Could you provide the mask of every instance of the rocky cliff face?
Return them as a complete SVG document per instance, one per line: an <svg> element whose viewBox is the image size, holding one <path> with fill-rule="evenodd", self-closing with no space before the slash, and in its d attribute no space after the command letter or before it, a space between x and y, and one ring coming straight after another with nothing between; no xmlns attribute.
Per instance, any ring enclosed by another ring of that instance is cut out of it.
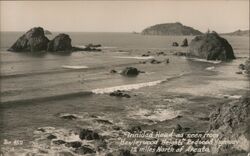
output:
<svg viewBox="0 0 250 156"><path fill-rule="evenodd" d="M177 22L178 23L172 23L158 24L145 29L142 32L143 35L171 35L175 36L188 35L200 35L203 33L199 31L194 29L194 28L183 25L182 24Z"/></svg>
<svg viewBox="0 0 250 156"><path fill-rule="evenodd" d="M213 153L232 153L232 151L242 151L249 152L250 150L250 100L249 91L243 98L227 103L225 103L210 114L210 131L214 133L219 134L221 140L229 140L233 141L234 140L238 142L238 144L227 146L229 145L219 146L214 146L212 149Z"/></svg>

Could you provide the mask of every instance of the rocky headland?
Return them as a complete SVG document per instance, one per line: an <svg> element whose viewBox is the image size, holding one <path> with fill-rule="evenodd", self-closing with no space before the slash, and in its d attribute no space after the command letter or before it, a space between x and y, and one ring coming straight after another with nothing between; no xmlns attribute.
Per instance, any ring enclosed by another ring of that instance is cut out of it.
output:
<svg viewBox="0 0 250 156"><path fill-rule="evenodd" d="M147 28L143 30L141 34L146 35L168 35L179 36L199 35L204 34L201 32L200 31L188 26L186 26L178 22L175 23L170 23L158 24Z"/></svg>

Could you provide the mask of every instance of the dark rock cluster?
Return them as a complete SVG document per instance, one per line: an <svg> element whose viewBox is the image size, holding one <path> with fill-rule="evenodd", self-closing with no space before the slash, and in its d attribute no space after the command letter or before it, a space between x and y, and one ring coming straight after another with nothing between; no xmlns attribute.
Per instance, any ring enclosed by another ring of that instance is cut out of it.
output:
<svg viewBox="0 0 250 156"><path fill-rule="evenodd" d="M45 32L43 28L41 27L34 27L28 31L17 40L8 50L8 51L19 52L39 52L43 51L54 52L69 52L82 50L85 51L100 51L100 49L93 48L93 46L96 47L101 45L92 45L88 47L85 48L73 47L71 43L71 39L69 35L62 33L58 35L53 39L51 41L45 36Z"/></svg>
<svg viewBox="0 0 250 156"><path fill-rule="evenodd" d="M125 76L130 76L128 77L137 76L140 72L137 68L131 67L127 67L123 70L122 70L121 74Z"/></svg>

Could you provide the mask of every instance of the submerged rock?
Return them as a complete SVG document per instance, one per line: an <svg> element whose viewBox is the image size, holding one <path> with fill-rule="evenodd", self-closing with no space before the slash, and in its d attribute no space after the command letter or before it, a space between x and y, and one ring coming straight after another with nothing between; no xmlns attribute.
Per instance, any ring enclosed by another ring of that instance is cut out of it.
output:
<svg viewBox="0 0 250 156"><path fill-rule="evenodd" d="M75 153L82 155L94 153L96 153L96 151L90 148L85 146L82 146L78 148L75 150Z"/></svg>
<svg viewBox="0 0 250 156"><path fill-rule="evenodd" d="M87 49L87 47L90 48L97 48L103 46L100 44L96 44L96 45L91 43L85 46Z"/></svg>
<svg viewBox="0 0 250 156"><path fill-rule="evenodd" d="M102 119L96 119L95 121L98 123L103 124L112 125L113 123L108 120Z"/></svg>
<svg viewBox="0 0 250 156"><path fill-rule="evenodd" d="M239 67L240 70L245 70L245 65L244 64L240 64Z"/></svg>
<svg viewBox="0 0 250 156"><path fill-rule="evenodd" d="M73 115L74 114L70 114L68 115L62 115L61 118L64 119L72 120L77 119L77 116Z"/></svg>
<svg viewBox="0 0 250 156"><path fill-rule="evenodd" d="M181 56L187 56L187 53L183 52L176 52L172 55Z"/></svg>
<svg viewBox="0 0 250 156"><path fill-rule="evenodd" d="M197 36L191 41L189 49L189 55L191 56L209 60L220 60L225 61L235 59L235 56L231 45L229 44L227 40L219 36L216 32L211 32L213 33L209 33L199 36Z"/></svg>
<svg viewBox="0 0 250 156"><path fill-rule="evenodd" d="M181 46L183 47L187 47L188 45L188 41L186 37L183 41Z"/></svg>
<svg viewBox="0 0 250 156"><path fill-rule="evenodd" d="M117 71L113 69L109 71L111 72L109 73L115 74L113 73L117 73Z"/></svg>
<svg viewBox="0 0 250 156"><path fill-rule="evenodd" d="M162 62L155 59L151 59L150 62L152 64L160 64Z"/></svg>
<svg viewBox="0 0 250 156"><path fill-rule="evenodd" d="M66 142L63 140L54 140L53 143L57 145L65 144Z"/></svg>
<svg viewBox="0 0 250 156"><path fill-rule="evenodd" d="M126 67L121 73L122 75L127 76L137 76L140 72L137 68L131 67Z"/></svg>
<svg viewBox="0 0 250 156"><path fill-rule="evenodd" d="M147 54L142 54L142 57L149 57L151 55Z"/></svg>
<svg viewBox="0 0 250 156"><path fill-rule="evenodd" d="M176 42L174 42L173 41L172 46L177 47L180 45Z"/></svg>
<svg viewBox="0 0 250 156"><path fill-rule="evenodd" d="M117 90L113 92L112 91L109 95L111 96L122 97L130 98L131 96L129 94L125 93L123 92L125 91Z"/></svg>
<svg viewBox="0 0 250 156"><path fill-rule="evenodd" d="M71 39L69 36L70 35L64 34L63 33L58 35L55 38L48 43L48 47L47 50L51 52L66 52L66 51L68 52L72 50Z"/></svg>
<svg viewBox="0 0 250 156"><path fill-rule="evenodd" d="M139 126L134 126L129 129L127 131L131 133L134 133L142 131L142 128Z"/></svg>
<svg viewBox="0 0 250 156"><path fill-rule="evenodd" d="M43 51L47 49L47 45L49 41L49 39L45 36L43 28L39 27L34 27L28 31L17 40L8 50L8 51L19 52L32 52Z"/></svg>
<svg viewBox="0 0 250 156"><path fill-rule="evenodd" d="M68 147L77 148L81 147L82 143L78 141L72 141L74 142L69 142L65 143L65 146Z"/></svg>
<svg viewBox="0 0 250 156"><path fill-rule="evenodd" d="M47 136L47 139L52 140L52 139L56 139L57 137L55 135L51 134Z"/></svg>
<svg viewBox="0 0 250 156"><path fill-rule="evenodd" d="M83 129L80 131L79 138L82 140L97 140L101 139L101 138L98 133L95 132L91 130L87 129Z"/></svg>

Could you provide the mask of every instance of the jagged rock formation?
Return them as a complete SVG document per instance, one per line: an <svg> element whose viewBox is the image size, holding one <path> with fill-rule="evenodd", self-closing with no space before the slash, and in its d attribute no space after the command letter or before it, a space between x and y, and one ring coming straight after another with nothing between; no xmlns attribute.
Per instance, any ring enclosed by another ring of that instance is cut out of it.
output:
<svg viewBox="0 0 250 156"><path fill-rule="evenodd" d="M83 51L101 51L101 49L96 49L96 47L100 47L101 45L100 44L96 45L94 45L90 44L87 48L73 47L71 44L71 39L69 35L63 33L56 36L53 40L49 41L49 39L45 36L45 32L50 34L50 32L46 31L41 27L34 27L28 31L17 40L8 50L8 51L19 52L38 52L43 51L48 52L46 51L53 52L64 52Z"/></svg>
<svg viewBox="0 0 250 156"><path fill-rule="evenodd" d="M171 35L175 36L188 35L200 35L203 33L191 27L186 26L178 22L175 23L172 23L158 24L147 28L142 31L142 34L145 35Z"/></svg>
<svg viewBox="0 0 250 156"><path fill-rule="evenodd" d="M49 39L45 36L43 28L39 27L34 27L36 28L33 28L28 31L23 35L8 49L9 51L22 52L29 51L33 52L38 51L43 51L47 49L47 45L49 41Z"/></svg>
<svg viewBox="0 0 250 156"><path fill-rule="evenodd" d="M197 36L191 41L189 48L189 56L196 57L209 60L220 60L225 61L235 59L235 56L231 45L229 44L227 40L219 36L216 32L211 32L213 33L208 33L203 35Z"/></svg>

